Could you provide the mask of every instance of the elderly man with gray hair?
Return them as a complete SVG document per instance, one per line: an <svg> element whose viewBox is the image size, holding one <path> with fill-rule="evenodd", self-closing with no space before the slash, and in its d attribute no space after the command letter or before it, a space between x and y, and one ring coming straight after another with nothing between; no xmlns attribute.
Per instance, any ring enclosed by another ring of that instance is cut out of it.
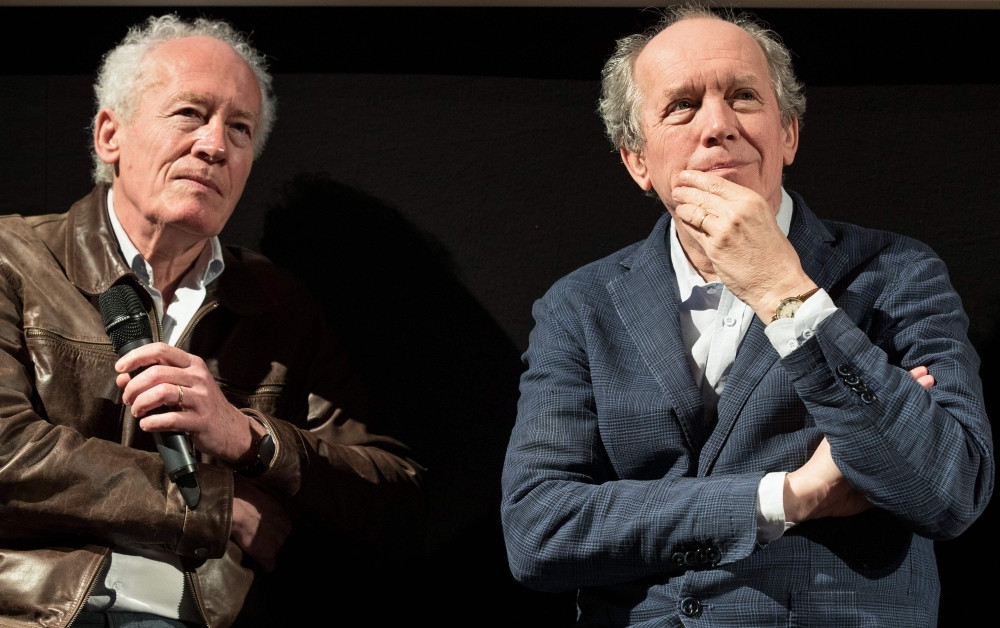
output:
<svg viewBox="0 0 1000 628"><path fill-rule="evenodd" d="M816 218L799 195L782 188L782 171L795 157L806 100L778 36L748 17L689 6L668 11L656 29L620 40L604 71L600 113L628 172L642 190L659 198L668 209L645 240L567 275L536 303L519 408L504 468L502 513L511 570L522 583L541 590L578 590L578 624L613 626L936 625L939 591L932 540L956 537L981 514L992 494L995 471L990 427L984 409L977 357L966 336L967 320L943 264L928 247L902 236Z"/></svg>
<svg viewBox="0 0 1000 628"><path fill-rule="evenodd" d="M300 287L255 253L221 246L217 237L239 201L255 157L261 152L275 119L275 101L263 56L227 23L202 19L190 23L168 14L134 28L105 58L95 87L98 109L93 126L96 189L64 214L33 217L0 217L0 624L7 626L206 626L224 628L234 622L258 570L271 571L288 532L300 521L332 538L381 542L406 534L418 517L420 469L400 442L370 433L360 381L347 367L344 351L324 326L322 312ZM105 329L103 295L125 285L152 340L119 356ZM199 497L167 471L154 443L156 433L181 434L192 445Z"/></svg>

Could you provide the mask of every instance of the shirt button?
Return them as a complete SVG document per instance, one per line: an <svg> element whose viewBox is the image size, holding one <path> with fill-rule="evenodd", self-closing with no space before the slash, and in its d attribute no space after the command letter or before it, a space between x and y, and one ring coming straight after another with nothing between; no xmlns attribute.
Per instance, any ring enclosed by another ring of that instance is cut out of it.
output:
<svg viewBox="0 0 1000 628"><path fill-rule="evenodd" d="M787 344L788 348L791 349L796 349L798 346L798 342L795 340L789 340Z"/></svg>
<svg viewBox="0 0 1000 628"><path fill-rule="evenodd" d="M712 285L714 286L709 286L706 291L709 294L715 294L718 290L717 286Z"/></svg>
<svg viewBox="0 0 1000 628"><path fill-rule="evenodd" d="M736 321L737 320L733 317L729 317L727 316L724 320L725 325L731 327L735 325Z"/></svg>
<svg viewBox="0 0 1000 628"><path fill-rule="evenodd" d="M813 331L810 329L805 329L802 334L805 339L810 339L813 335Z"/></svg>

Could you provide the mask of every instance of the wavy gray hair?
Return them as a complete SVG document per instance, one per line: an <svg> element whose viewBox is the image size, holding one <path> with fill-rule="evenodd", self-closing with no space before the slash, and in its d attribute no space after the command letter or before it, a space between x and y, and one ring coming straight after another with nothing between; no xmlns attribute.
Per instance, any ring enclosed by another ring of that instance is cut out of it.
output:
<svg viewBox="0 0 1000 628"><path fill-rule="evenodd" d="M632 152L641 152L646 145L640 122L640 112L643 96L635 81L634 71L635 61L646 46L655 36L670 26L683 20L697 18L718 19L738 26L748 33L760 46L767 60L772 88L776 96L782 123L786 127L793 119L797 119L801 128L806 106L804 86L794 75L790 53L776 33L765 26L749 13L734 14L730 9L716 12L701 4L688 4L666 10L658 24L643 33L617 39L615 51L602 70L602 95L598 104L598 111L603 120L607 136L617 149L623 147Z"/></svg>
<svg viewBox="0 0 1000 628"><path fill-rule="evenodd" d="M94 86L97 111L106 108L114 111L126 122L132 119L149 77L145 71L145 60L148 53L160 43L192 36L205 36L217 39L227 44L249 65L257 80L261 93L261 103L257 130L254 140L254 158L261 154L276 117L276 100L272 87L272 78L268 71L265 57L251 45L247 36L225 21L200 18L188 23L174 13L157 17L151 15L143 25L132 26L122 41L105 55ZM93 151L93 178L96 183L112 183L114 174L114 166L103 162ZM96 124L96 115L91 128Z"/></svg>

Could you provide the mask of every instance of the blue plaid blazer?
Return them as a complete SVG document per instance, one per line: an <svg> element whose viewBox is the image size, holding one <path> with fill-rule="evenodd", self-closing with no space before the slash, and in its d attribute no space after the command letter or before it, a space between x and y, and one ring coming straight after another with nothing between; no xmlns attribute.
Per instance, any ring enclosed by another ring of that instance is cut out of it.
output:
<svg viewBox="0 0 1000 628"><path fill-rule="evenodd" d="M898 235L818 219L794 193L795 211L789 236L808 275L831 295L840 309L820 324L814 336L785 359L780 359L756 318L743 340L719 404L717 425L708 429L679 331L677 286L665 237L670 218L666 213L646 240L580 269L557 282L533 308L536 323L527 353L517 417L504 466L502 515L511 570L522 584L544 591L578 590L578 624L590 626L800 626L934 626L939 590L932 540L956 537L978 517L992 494L994 475L991 431L984 409L976 355L966 337L967 319L941 260L926 246ZM837 466L876 508L854 517L818 519L798 526L765 547L756 543L756 492L766 472L794 470L806 462L826 434ZM925 392L904 369L926 364L938 383Z"/></svg>

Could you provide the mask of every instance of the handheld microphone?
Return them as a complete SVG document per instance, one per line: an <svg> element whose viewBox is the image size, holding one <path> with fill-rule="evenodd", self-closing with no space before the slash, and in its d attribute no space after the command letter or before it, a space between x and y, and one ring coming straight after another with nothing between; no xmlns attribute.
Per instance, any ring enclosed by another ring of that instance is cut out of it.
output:
<svg viewBox="0 0 1000 628"><path fill-rule="evenodd" d="M102 319L115 351L121 356L139 347L153 342L152 332L148 317L140 299L134 288L126 284L116 284L99 296L99 305ZM201 491L197 478L198 465L189 448L186 435L179 432L152 432L154 440L168 476L177 486L187 506L192 509L196 508L201 499ZM130 373L133 378L146 369L142 367ZM165 408L161 407L150 412L154 414L165 412Z"/></svg>

